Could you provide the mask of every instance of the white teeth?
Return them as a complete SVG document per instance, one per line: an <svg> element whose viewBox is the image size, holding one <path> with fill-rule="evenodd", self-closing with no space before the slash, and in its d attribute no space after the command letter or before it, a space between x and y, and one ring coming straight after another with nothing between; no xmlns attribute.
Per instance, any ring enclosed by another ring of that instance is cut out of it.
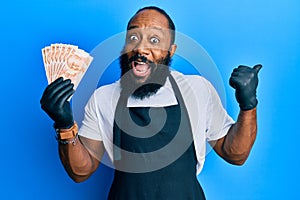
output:
<svg viewBox="0 0 300 200"><path fill-rule="evenodd" d="M142 65L147 63L143 62L136 61L136 63Z"/></svg>
<svg viewBox="0 0 300 200"><path fill-rule="evenodd" d="M137 70L138 72L142 72L143 73L147 71L148 70Z"/></svg>

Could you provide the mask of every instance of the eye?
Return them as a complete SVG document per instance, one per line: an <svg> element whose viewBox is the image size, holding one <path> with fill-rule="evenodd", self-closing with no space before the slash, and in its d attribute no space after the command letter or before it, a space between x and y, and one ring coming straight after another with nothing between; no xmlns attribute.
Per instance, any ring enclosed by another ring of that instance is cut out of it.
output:
<svg viewBox="0 0 300 200"><path fill-rule="evenodd" d="M138 40L138 37L136 35L132 35L128 38L132 41L134 41Z"/></svg>
<svg viewBox="0 0 300 200"><path fill-rule="evenodd" d="M160 42L160 40L158 38L154 37L153 37L150 39L151 43L156 44Z"/></svg>

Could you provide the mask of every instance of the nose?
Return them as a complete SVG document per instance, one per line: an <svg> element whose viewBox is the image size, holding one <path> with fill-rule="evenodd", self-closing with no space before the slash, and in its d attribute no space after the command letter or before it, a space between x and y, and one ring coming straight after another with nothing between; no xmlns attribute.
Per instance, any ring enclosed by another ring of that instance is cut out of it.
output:
<svg viewBox="0 0 300 200"><path fill-rule="evenodd" d="M134 49L133 49L135 53L137 53L141 55L148 55L150 53L150 49L145 40L143 39L144 40L140 40L136 45Z"/></svg>

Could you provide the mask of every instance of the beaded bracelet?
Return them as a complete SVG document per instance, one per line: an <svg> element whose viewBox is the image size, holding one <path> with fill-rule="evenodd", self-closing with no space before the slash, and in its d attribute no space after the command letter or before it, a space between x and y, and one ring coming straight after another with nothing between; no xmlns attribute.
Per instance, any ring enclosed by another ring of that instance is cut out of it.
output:
<svg viewBox="0 0 300 200"><path fill-rule="evenodd" d="M57 137L58 136L55 137L57 141L61 144L65 145L69 144L76 145L76 142L78 138L78 132L72 140L62 140Z"/></svg>

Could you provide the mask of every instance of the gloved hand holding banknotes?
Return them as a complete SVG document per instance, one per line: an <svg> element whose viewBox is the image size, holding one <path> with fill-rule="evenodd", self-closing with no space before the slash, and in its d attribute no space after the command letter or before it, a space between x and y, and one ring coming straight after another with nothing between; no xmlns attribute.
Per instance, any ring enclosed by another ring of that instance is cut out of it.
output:
<svg viewBox="0 0 300 200"><path fill-rule="evenodd" d="M73 95L83 76L91 63L93 59L88 53L81 49L76 46L67 44L53 44L42 49L42 53L47 79L49 84L44 91L44 92L40 101L42 109L45 111L54 122L54 127L58 129L67 129L73 126L74 122L72 110L69 100Z"/></svg>

